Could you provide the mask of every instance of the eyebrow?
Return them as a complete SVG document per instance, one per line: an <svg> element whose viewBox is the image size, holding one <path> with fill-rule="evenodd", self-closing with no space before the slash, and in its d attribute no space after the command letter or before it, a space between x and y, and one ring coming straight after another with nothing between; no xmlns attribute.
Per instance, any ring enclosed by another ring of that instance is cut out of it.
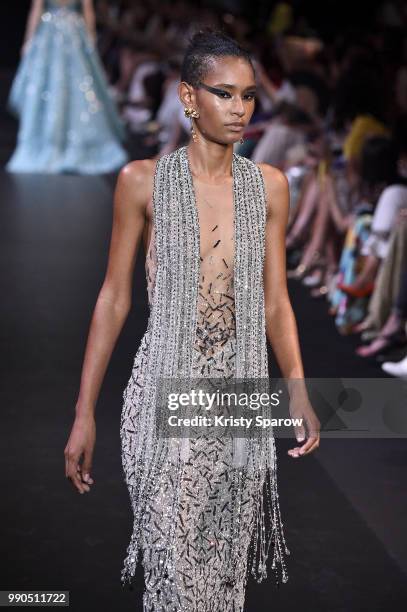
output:
<svg viewBox="0 0 407 612"><path fill-rule="evenodd" d="M236 89L236 86L231 84L221 83L220 84L216 84L212 86L215 87L224 87L234 89ZM258 87L254 84L249 86L248 85L245 89L244 87L244 91L249 90L254 90Z"/></svg>

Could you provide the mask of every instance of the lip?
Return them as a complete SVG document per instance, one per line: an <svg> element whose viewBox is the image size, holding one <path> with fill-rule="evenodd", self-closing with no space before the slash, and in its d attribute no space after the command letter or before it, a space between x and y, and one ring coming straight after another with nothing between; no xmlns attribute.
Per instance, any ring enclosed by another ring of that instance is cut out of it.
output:
<svg viewBox="0 0 407 612"><path fill-rule="evenodd" d="M240 131L244 128L244 124L240 123L233 123L224 125L233 131Z"/></svg>

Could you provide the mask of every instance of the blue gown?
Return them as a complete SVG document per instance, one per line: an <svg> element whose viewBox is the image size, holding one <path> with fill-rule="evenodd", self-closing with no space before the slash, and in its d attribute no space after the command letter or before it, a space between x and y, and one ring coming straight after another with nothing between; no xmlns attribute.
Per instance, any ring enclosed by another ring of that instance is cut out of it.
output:
<svg viewBox="0 0 407 612"><path fill-rule="evenodd" d="M29 49L22 58L12 85L8 102L9 109L19 118L20 122L16 149L6 166L7 170L13 172L64 173L96 174L113 172L125 164L129 158L121 143L125 137L125 130L109 92L104 70L94 46L88 34L81 10L81 3L76 0L60 3L56 0L45 0L45 8Z"/></svg>

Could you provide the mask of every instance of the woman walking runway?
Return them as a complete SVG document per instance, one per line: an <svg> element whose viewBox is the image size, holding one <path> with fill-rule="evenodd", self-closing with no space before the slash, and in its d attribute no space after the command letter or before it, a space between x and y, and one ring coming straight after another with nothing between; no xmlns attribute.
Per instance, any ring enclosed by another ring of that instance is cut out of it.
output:
<svg viewBox="0 0 407 612"><path fill-rule="evenodd" d="M258 165L234 153L232 144L240 138L254 108L255 84L253 68L247 53L222 33L208 31L195 34L185 55L179 94L192 126L192 142L155 162L147 160L128 165L121 173L116 193L115 216L109 267L91 327L73 430L65 450L67 475L79 490L88 491L93 483L89 474L94 442L94 405L112 348L127 315L134 258L143 229L150 313L147 328L136 355L124 398L121 420L122 462L134 515L134 526L122 573L123 585L132 578L141 555L145 575L144 612L243 612L248 574L260 581L266 578L269 549L273 543L272 567L284 582L289 578L284 557L290 553L285 543L277 490L277 463L273 436L241 438L206 434L170 438L157 434L160 404L158 398L162 379L200 381L268 378L267 336L273 345L284 376L302 379L303 373L294 318L287 294L283 250L288 207L288 188L283 174L266 164ZM306 455L319 445L318 421L306 402L301 408L311 434L302 448ZM299 446L289 453L301 457ZM109 312L115 321L109 324Z"/></svg>

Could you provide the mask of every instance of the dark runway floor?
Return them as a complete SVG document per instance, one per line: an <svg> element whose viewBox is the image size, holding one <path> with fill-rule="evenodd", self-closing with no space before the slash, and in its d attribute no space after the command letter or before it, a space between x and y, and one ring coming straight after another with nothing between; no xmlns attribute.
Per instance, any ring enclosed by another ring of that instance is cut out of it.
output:
<svg viewBox="0 0 407 612"><path fill-rule="evenodd" d="M1 589L70 590L71 609L76 612L110 611L127 612L141 610L142 577L141 570L135 591L121 590L120 573L130 535L131 508L121 469L119 429L122 393L130 375L132 361L147 322L143 252L138 257L132 309L115 350L97 407L97 438L93 474L96 482L91 493L80 497L64 477L64 449L72 421L87 331L96 297L104 276L110 234L113 179L107 178L0 175L1 309L2 386L1 397L2 501L1 505L2 545ZM260 585L250 582L247 595L247 612L291 611L342 612L405 610L407 605L407 494L405 480L407 457L405 440L322 440L320 448L312 455L295 461L286 454L290 440L278 440L280 503L291 555L288 559L289 582L276 588L271 579ZM298 324L306 375L312 377L382 377L380 368L353 355L356 339L338 336L324 302L314 302L301 285L291 283L289 288ZM271 374L277 371L271 361Z"/></svg>

